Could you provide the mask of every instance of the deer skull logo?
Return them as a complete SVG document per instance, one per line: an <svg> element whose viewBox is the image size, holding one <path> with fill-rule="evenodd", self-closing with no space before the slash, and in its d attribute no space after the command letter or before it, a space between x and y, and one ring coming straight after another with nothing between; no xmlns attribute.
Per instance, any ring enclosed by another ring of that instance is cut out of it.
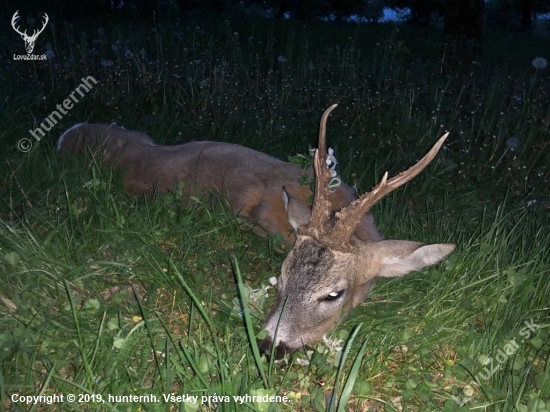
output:
<svg viewBox="0 0 550 412"><path fill-rule="evenodd" d="M36 40L39 35L45 28L49 20L48 14L44 13L44 21L41 30L34 30L31 36L27 35L27 31L21 32L18 26L16 26L17 20L21 17L17 14L20 12L16 11L13 16L11 23L14 30L19 34L20 34L25 43L25 47L28 55L32 53L35 45Z"/></svg>

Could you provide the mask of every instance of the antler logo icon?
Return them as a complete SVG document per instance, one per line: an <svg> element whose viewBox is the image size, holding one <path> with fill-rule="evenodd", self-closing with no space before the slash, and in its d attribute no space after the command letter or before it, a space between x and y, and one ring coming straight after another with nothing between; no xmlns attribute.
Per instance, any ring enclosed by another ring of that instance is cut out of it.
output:
<svg viewBox="0 0 550 412"><path fill-rule="evenodd" d="M13 16L11 23L14 30L19 34L20 34L25 43L25 47L28 55L32 53L35 45L36 40L39 35L45 28L49 20L48 14L44 13L44 21L41 30L34 30L31 36L27 35L27 31L21 32L18 26L16 26L17 20L21 17L17 14L20 12L16 11Z"/></svg>

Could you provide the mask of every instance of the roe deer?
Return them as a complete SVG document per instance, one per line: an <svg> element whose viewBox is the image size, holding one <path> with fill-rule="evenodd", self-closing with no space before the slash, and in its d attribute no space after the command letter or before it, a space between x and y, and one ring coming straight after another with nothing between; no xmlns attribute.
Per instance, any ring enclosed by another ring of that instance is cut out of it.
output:
<svg viewBox="0 0 550 412"><path fill-rule="evenodd" d="M306 210L310 208L308 200L312 194L310 188L299 183L305 177L313 179L314 175L312 168L305 170L298 165L276 159L265 154L239 145L220 142L200 141L173 146L157 145L151 137L143 133L128 130L113 124L88 124L80 123L70 128L61 135L57 143L58 151L80 153L88 149L106 164L121 171L123 186L131 194L152 194L155 190L160 193L174 190L179 183L184 183L183 190L185 203L202 189L223 195L236 213L252 224L259 226L271 234L280 233L287 244L293 244L296 238L287 214L282 193L282 188ZM330 211L336 212L356 198L354 190L345 184L340 184L334 192L329 195ZM367 214L361 220L356 230L356 236L365 241L378 241L383 239L375 227L373 215Z"/></svg>
<svg viewBox="0 0 550 412"><path fill-rule="evenodd" d="M283 263L276 300L263 326L269 334L260 344L260 349L268 356L273 350L277 358L318 341L356 306L363 302L379 277L400 277L438 262L453 251L457 245L450 243L428 245L412 241L383 240L369 211L376 202L420 173L436 155L448 134L444 135L416 165L388 180L386 172L379 184L357 199L351 187L341 184L333 192L329 186L332 176L327 165L326 125L329 114L337 105L332 105L323 114L320 125L318 148L315 153L313 169L303 170L297 165L281 161L243 146L214 142L195 142L174 146L158 146L148 135L105 124L77 124L65 132L58 140L58 149L77 153L89 148L103 157L104 162L121 171L125 189L132 193L151 192L155 187L162 192L172 190L178 183L185 182L184 191L189 197L203 188L223 194L237 213L270 233L280 233L287 242L295 244ZM313 206L308 203L311 193L309 187L299 185L303 176L316 177Z"/></svg>

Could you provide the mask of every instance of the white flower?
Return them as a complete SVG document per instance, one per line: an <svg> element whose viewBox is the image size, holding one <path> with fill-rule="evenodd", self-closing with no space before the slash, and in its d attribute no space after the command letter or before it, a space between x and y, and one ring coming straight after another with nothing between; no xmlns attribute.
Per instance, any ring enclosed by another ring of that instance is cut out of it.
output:
<svg viewBox="0 0 550 412"><path fill-rule="evenodd" d="M270 277L269 279L269 283L273 286L277 285L278 282L276 277Z"/></svg>
<svg viewBox="0 0 550 412"><path fill-rule="evenodd" d="M305 358L297 357L294 362L300 366L309 366L310 363L308 357L309 358L311 358L313 351L309 350L306 350L306 355L308 358Z"/></svg>
<svg viewBox="0 0 550 412"><path fill-rule="evenodd" d="M537 69L542 69L546 68L548 64L546 59L541 57L536 57L532 62L533 67Z"/></svg>
<svg viewBox="0 0 550 412"><path fill-rule="evenodd" d="M129 59L134 57L133 53L128 49L126 49L124 53L125 57Z"/></svg>
<svg viewBox="0 0 550 412"><path fill-rule="evenodd" d="M283 55L279 55L278 58L278 62L281 63L286 63L287 61L287 57Z"/></svg>
<svg viewBox="0 0 550 412"><path fill-rule="evenodd" d="M466 396L470 397L474 395L474 391L472 387L470 385L466 385L463 389L463 391Z"/></svg>
<svg viewBox="0 0 550 412"><path fill-rule="evenodd" d="M341 352L343 348L344 339L334 338L327 338L325 334L323 337L323 343L326 348L332 353L337 352Z"/></svg>

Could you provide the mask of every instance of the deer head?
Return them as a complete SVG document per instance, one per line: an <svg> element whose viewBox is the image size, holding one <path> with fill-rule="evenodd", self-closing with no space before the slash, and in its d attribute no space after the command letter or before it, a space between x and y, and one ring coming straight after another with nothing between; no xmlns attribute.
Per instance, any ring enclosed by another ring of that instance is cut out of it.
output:
<svg viewBox="0 0 550 412"><path fill-rule="evenodd" d="M440 149L448 134L444 135L419 162L407 170L388 180L387 172L371 191L364 194L332 216L330 211L329 192L330 172L326 164L327 152L325 140L327 119L336 104L325 110L321 120L318 146L314 159L314 167L316 182L312 211L288 195L284 189L282 194L290 223L296 232L297 238L293 248L284 261L278 283L278 293L275 304L269 313L264 325L269 334L260 344L260 350L269 355L274 344L277 358L320 340L324 334L333 328L367 297L378 277L400 277L440 261L454 250L456 245L451 243L429 244L411 241L384 240L376 242L363 241L355 236L354 232L361 219L379 200L420 173L431 161Z"/></svg>
<svg viewBox="0 0 550 412"><path fill-rule="evenodd" d="M28 37L26 30L22 33L16 25L16 21L20 16L18 15L18 11L16 11L13 16L11 22L13 29L19 34L20 34L25 43L25 47L28 54L31 54L34 48L36 40L38 36L45 28L49 20L48 16L45 12L43 17L44 19L42 27L40 30L34 30L32 35Z"/></svg>

